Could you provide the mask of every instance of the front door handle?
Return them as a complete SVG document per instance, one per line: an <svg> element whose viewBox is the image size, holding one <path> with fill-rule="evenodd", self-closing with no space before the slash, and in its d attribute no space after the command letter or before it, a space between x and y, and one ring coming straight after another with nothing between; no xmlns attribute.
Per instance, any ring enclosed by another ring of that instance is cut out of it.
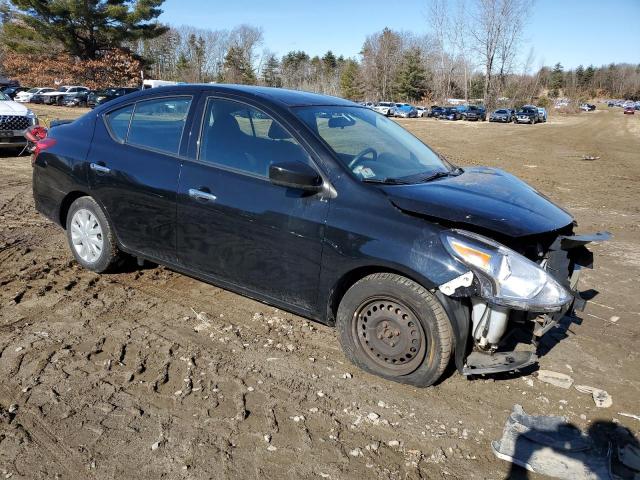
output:
<svg viewBox="0 0 640 480"><path fill-rule="evenodd" d="M111 173L111 169L105 166L94 163L90 163L90 169L98 173L107 174Z"/></svg>
<svg viewBox="0 0 640 480"><path fill-rule="evenodd" d="M215 202L218 198L216 196L210 193L203 191L199 189L193 189L193 188L188 190L188 193L190 197L198 200L202 200L211 202Z"/></svg>

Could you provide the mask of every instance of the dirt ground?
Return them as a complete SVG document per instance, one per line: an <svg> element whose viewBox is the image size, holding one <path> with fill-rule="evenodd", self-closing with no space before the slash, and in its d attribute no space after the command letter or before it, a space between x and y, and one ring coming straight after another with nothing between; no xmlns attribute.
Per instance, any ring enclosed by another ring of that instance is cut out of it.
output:
<svg viewBox="0 0 640 480"><path fill-rule="evenodd" d="M569 374L577 383L603 388L613 397L613 407L597 409L590 396L541 382L533 376L506 375L468 380L453 371L437 386L423 390L391 383L355 369L342 355L334 330L158 267L99 276L81 268L72 260L62 231L33 210L30 157L0 152L0 479L177 479L234 478L299 479L424 478L479 479L526 478L526 474L493 457L489 442L499 439L506 418L513 405L520 402L528 413L565 415L584 431L597 422L623 426L638 436L640 421L619 413L640 414L640 365L638 351L640 328L640 115L624 116L620 108L552 118L545 124L530 126L409 119L399 122L461 166L481 164L503 168L521 177L575 214L581 232L610 230L615 239L594 247L596 268L582 276L581 288L600 292L561 339L540 361L541 368ZM49 118L75 116L82 110L34 107Z"/></svg>

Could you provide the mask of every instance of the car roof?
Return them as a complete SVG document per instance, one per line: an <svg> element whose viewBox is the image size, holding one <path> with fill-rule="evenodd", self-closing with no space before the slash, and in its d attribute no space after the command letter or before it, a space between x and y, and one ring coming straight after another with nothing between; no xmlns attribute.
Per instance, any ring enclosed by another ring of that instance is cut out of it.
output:
<svg viewBox="0 0 640 480"><path fill-rule="evenodd" d="M174 85L157 87L141 91L140 95L144 96L159 92L164 94L171 93L180 94L191 93L195 93L199 91L209 91L212 93L234 93L257 98L277 103L285 107L310 106L362 106L354 102L337 97L296 90L291 90L282 88L228 84L180 84Z"/></svg>

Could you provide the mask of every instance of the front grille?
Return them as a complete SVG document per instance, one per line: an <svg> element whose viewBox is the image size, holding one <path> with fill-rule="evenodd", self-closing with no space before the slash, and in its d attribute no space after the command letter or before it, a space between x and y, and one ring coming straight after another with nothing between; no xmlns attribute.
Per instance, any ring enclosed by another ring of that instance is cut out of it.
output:
<svg viewBox="0 0 640 480"><path fill-rule="evenodd" d="M0 131L4 130L5 131L10 130L19 131L27 129L31 124L30 119L24 116L12 115L0 115Z"/></svg>

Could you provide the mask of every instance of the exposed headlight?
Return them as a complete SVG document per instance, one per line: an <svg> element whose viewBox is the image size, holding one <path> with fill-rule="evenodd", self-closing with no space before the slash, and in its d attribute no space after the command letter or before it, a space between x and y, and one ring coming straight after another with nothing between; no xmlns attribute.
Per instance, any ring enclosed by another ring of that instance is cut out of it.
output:
<svg viewBox="0 0 640 480"><path fill-rule="evenodd" d="M32 125L37 125L38 123L38 119L36 114L32 110L28 109L26 114L25 116L30 119Z"/></svg>
<svg viewBox="0 0 640 480"><path fill-rule="evenodd" d="M472 269L480 281L481 290L480 295L492 303L521 310L544 311L558 311L572 300L571 294L540 266L514 251L486 237L462 230L450 230L443 233L443 242L449 253Z"/></svg>

